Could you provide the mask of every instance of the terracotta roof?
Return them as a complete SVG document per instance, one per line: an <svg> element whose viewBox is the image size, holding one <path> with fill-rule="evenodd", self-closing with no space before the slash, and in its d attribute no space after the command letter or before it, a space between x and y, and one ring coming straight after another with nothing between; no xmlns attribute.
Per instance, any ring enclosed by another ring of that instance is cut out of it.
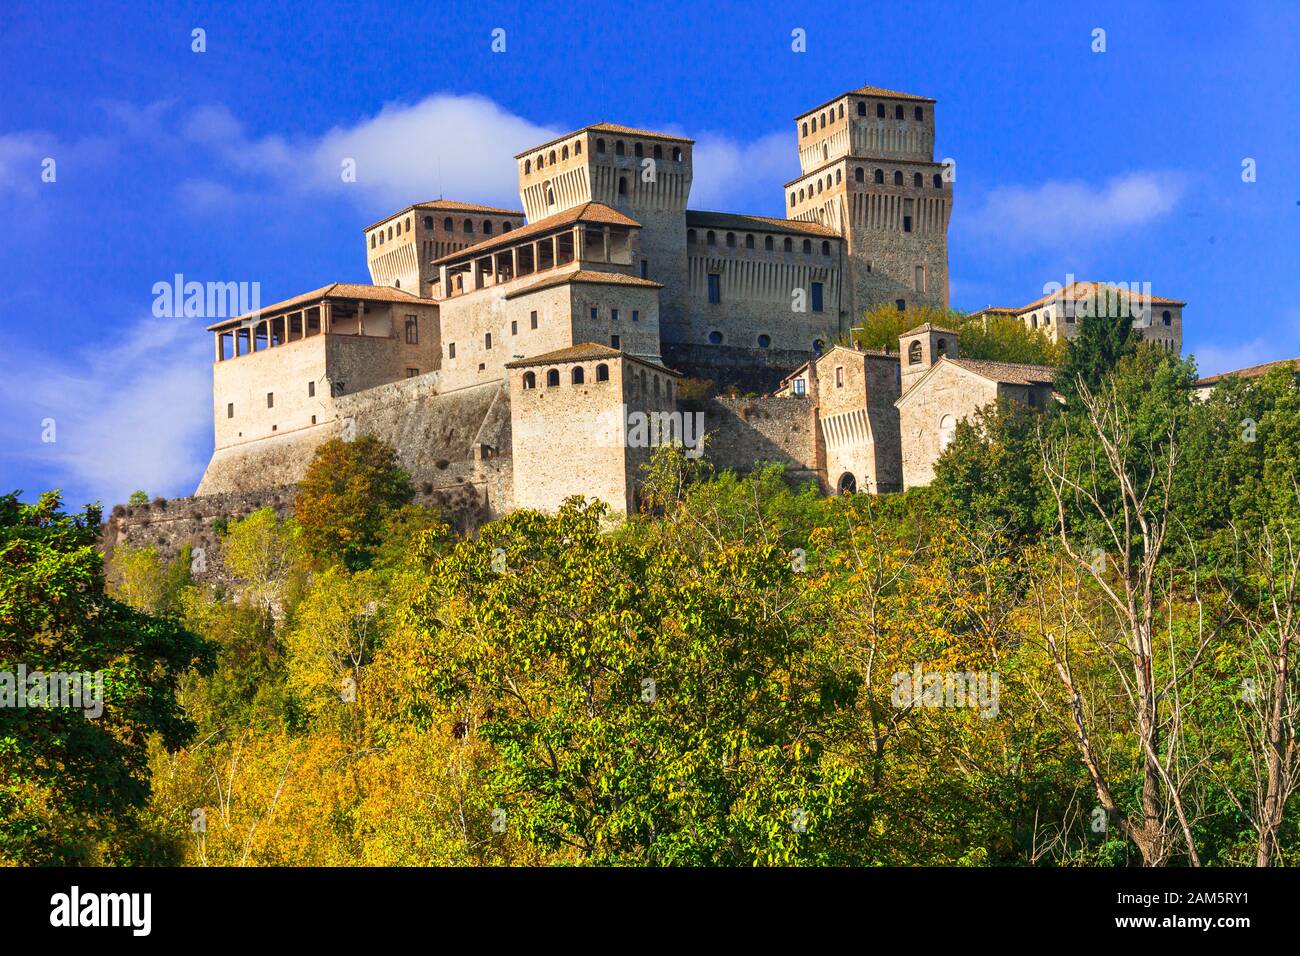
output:
<svg viewBox="0 0 1300 956"><path fill-rule="evenodd" d="M655 281L623 273L588 270L573 270L549 275L530 285L512 290L504 296L508 300L518 296L565 284L576 283L634 286L657 289L663 288L663 284Z"/></svg>
<svg viewBox="0 0 1300 956"><path fill-rule="evenodd" d="M864 86L859 88L844 92L795 117L798 120L820 110L826 106L850 95L869 96L885 99L897 99L920 102L935 103L934 99L913 94L872 86Z"/></svg>
<svg viewBox="0 0 1300 956"><path fill-rule="evenodd" d="M246 319L292 308L296 306L325 299L363 299L369 301L380 301L435 305L435 300L421 298L403 290L384 286L347 283L333 283L324 287L263 307L258 312L225 319L206 328L210 331L224 327L243 323Z"/></svg>
<svg viewBox="0 0 1300 956"><path fill-rule="evenodd" d="M429 201L412 204L386 216L365 227L364 232L414 209L430 209L446 211L469 212L524 218L524 212L517 210L511 210L483 205L443 199Z"/></svg>
<svg viewBox="0 0 1300 956"><path fill-rule="evenodd" d="M1294 358L1265 363L1232 371L1228 371L1200 378L1195 384L1198 387L1211 386L1229 378L1254 378L1262 376L1276 368L1290 365L1295 372L1300 372L1300 358Z"/></svg>
<svg viewBox="0 0 1300 956"><path fill-rule="evenodd" d="M556 143L587 131L606 132L611 134L633 136L693 144L694 140L688 138L601 121L564 134L514 155L515 160L527 157Z"/></svg>
<svg viewBox="0 0 1300 956"><path fill-rule="evenodd" d="M1133 291L1122 289L1111 284L1096 282L1075 282L1059 291L1042 297L1016 310L1022 312L1039 307L1050 301L1062 298L1081 299L1094 294L1099 290L1117 293L1126 298L1133 295ZM1152 295L1148 298L1152 304L1165 305L1186 306L1185 302Z"/></svg>
<svg viewBox="0 0 1300 956"><path fill-rule="evenodd" d="M946 361L996 382L1017 385L1051 384L1055 379L1057 370L1053 367L985 360L979 360L945 357Z"/></svg>
<svg viewBox="0 0 1300 956"><path fill-rule="evenodd" d="M1016 308L990 306L986 308L970 314L971 319L976 316L987 314L996 315L1015 315L1021 310Z"/></svg>
<svg viewBox="0 0 1300 956"><path fill-rule="evenodd" d="M686 221L688 226L712 226L735 229L761 231L776 231L830 238L840 238L838 233L832 229L817 223L753 215L691 210L686 211Z"/></svg>
<svg viewBox="0 0 1300 956"><path fill-rule="evenodd" d="M495 248L510 245L522 239L579 222L591 222L640 228L640 223L606 205L595 202L589 202L581 206L577 206L522 227L479 242L433 261L435 265L473 258Z"/></svg>
<svg viewBox="0 0 1300 956"><path fill-rule="evenodd" d="M589 342L579 344L507 363L505 368L518 368L539 365L591 360L625 358L677 377L682 377L680 373L659 364L623 351L596 343Z"/></svg>
<svg viewBox="0 0 1300 956"><path fill-rule="evenodd" d="M903 333L901 337L915 334L919 332L927 331L940 332L952 335L959 334L953 330L933 325L932 323L926 322Z"/></svg>

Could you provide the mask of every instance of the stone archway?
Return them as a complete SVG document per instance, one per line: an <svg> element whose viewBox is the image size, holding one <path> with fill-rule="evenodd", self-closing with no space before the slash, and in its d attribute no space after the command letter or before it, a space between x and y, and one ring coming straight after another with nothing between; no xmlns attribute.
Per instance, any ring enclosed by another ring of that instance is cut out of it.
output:
<svg viewBox="0 0 1300 956"><path fill-rule="evenodd" d="M851 472L845 472L839 479L837 487L838 493L843 494L852 494L856 492L856 480L854 476Z"/></svg>

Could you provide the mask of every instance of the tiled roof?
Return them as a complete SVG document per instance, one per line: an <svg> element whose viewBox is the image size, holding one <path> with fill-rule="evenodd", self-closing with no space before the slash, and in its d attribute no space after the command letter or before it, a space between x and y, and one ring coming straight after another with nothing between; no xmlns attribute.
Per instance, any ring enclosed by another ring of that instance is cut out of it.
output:
<svg viewBox="0 0 1300 956"><path fill-rule="evenodd" d="M564 134L514 155L514 159L522 159L563 140L568 139L586 131L604 132L619 135L632 136L693 144L694 140L688 138L601 121Z"/></svg>
<svg viewBox="0 0 1300 956"><path fill-rule="evenodd" d="M932 323L926 322L901 334L904 336L912 335L920 332L927 331L939 332L952 335L959 334L953 330L933 325Z"/></svg>
<svg viewBox="0 0 1300 956"><path fill-rule="evenodd" d="M434 300L421 298L403 290L384 286L348 283L334 283L261 308L256 315L260 316L292 308L296 306L325 299L363 299L369 301L379 301L434 305ZM252 317L254 312L242 316L225 319L208 327L209 331L241 323L246 319Z"/></svg>
<svg viewBox="0 0 1300 956"><path fill-rule="evenodd" d="M682 374L655 362L601 344L589 342L579 344L507 363L505 368L518 368L539 365L605 359L625 358L645 365L655 370L678 377Z"/></svg>
<svg viewBox="0 0 1300 956"><path fill-rule="evenodd" d="M913 94L872 86L864 86L837 95L813 108L795 116L796 121L816 112L848 95L871 96L886 99L897 99L920 102L935 103L934 99Z"/></svg>
<svg viewBox="0 0 1300 956"><path fill-rule="evenodd" d="M450 263L476 257L492 249L513 244L519 240L580 222L591 222L640 228L640 223L606 205L595 202L588 202L529 224L525 226L480 242L435 260L433 264Z"/></svg>
<svg viewBox="0 0 1300 956"><path fill-rule="evenodd" d="M1236 370L1219 373L1201 378L1195 383L1197 387L1211 386L1229 378L1254 378L1262 376L1276 368L1290 365L1296 372L1300 372L1300 358L1294 358L1265 363Z"/></svg>
<svg viewBox="0 0 1300 956"><path fill-rule="evenodd" d="M1042 297L1016 310L1022 312L1039 307L1050 301L1065 298L1077 300L1102 292L1118 293L1126 299L1136 293L1116 286L1098 282L1075 282L1059 291ZM1138 298L1149 298L1152 304L1163 305L1186 306L1185 302L1153 295L1144 297L1139 293Z"/></svg>
<svg viewBox="0 0 1300 956"><path fill-rule="evenodd" d="M686 225L702 227L713 226L721 228L761 231L776 231L830 238L839 238L839 234L832 229L817 223L753 215L693 210L686 211Z"/></svg>
<svg viewBox="0 0 1300 956"><path fill-rule="evenodd" d="M483 205L443 199L416 203L388 215L365 227L364 232L414 209L429 209L443 211L467 212L524 218L524 212L517 210L511 210Z"/></svg>
<svg viewBox="0 0 1300 956"><path fill-rule="evenodd" d="M581 283L607 285L623 285L659 289L663 288L663 284L655 281L624 273L587 270L573 270L549 275L530 285L512 290L505 295L507 299L561 285L572 283Z"/></svg>
<svg viewBox="0 0 1300 956"><path fill-rule="evenodd" d="M1049 384L1054 382L1057 370L1052 367L1026 364L956 358L948 357L946 361L973 372L992 381L1005 384L1022 385Z"/></svg>

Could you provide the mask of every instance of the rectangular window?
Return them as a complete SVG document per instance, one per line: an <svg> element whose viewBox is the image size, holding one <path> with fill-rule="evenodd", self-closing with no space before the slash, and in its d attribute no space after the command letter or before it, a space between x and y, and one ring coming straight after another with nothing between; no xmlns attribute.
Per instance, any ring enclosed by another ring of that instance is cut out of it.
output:
<svg viewBox="0 0 1300 956"><path fill-rule="evenodd" d="M617 308L611 308L611 321L618 321L619 316L619 312Z"/></svg>
<svg viewBox="0 0 1300 956"><path fill-rule="evenodd" d="M227 418L233 418L234 407L232 403L228 403L227 410Z"/></svg>
<svg viewBox="0 0 1300 956"><path fill-rule="evenodd" d="M837 388L843 387L844 383L844 371L843 367L836 367L835 372L835 383Z"/></svg>
<svg viewBox="0 0 1300 956"><path fill-rule="evenodd" d="M648 260L643 258L640 262L640 274L642 278L648 278Z"/></svg>
<svg viewBox="0 0 1300 956"><path fill-rule="evenodd" d="M816 313L823 313L823 283L817 282L811 283L811 303L812 311Z"/></svg>
<svg viewBox="0 0 1300 956"><path fill-rule="evenodd" d="M449 343L448 350L448 355L449 359L454 359L456 355L456 348L455 343Z"/></svg>
<svg viewBox="0 0 1300 956"><path fill-rule="evenodd" d="M918 292L924 292L924 269L921 265L914 268L914 289Z"/></svg>
<svg viewBox="0 0 1300 956"><path fill-rule="evenodd" d="M535 310L530 313L530 329L538 329L538 314Z"/></svg>
<svg viewBox="0 0 1300 956"><path fill-rule="evenodd" d="M517 335L517 321L512 320L511 325L511 335Z"/></svg>
<svg viewBox="0 0 1300 956"><path fill-rule="evenodd" d="M420 373L419 368L409 367L406 370L406 377L410 378L418 376Z"/></svg>
<svg viewBox="0 0 1300 956"><path fill-rule="evenodd" d="M708 302L714 304L720 303L720 274L708 274Z"/></svg>
<svg viewBox="0 0 1300 956"><path fill-rule="evenodd" d="M408 315L405 320L405 329L406 343L413 345L418 344L419 340L418 325L418 317L414 315Z"/></svg>
<svg viewBox="0 0 1300 956"><path fill-rule="evenodd" d="M484 340L484 348L488 350L492 349L492 337L491 333L485 333Z"/></svg>
<svg viewBox="0 0 1300 956"><path fill-rule="evenodd" d="M639 310L632 310L632 322L639 322Z"/></svg>
<svg viewBox="0 0 1300 956"><path fill-rule="evenodd" d="M315 397L315 381L308 381L308 397Z"/></svg>
<svg viewBox="0 0 1300 956"><path fill-rule="evenodd" d="M801 396L806 394L806 383L804 378L799 378L794 381L794 395Z"/></svg>
<svg viewBox="0 0 1300 956"><path fill-rule="evenodd" d="M598 319L598 308L593 306L590 310L590 316L593 321Z"/></svg>
<svg viewBox="0 0 1300 956"><path fill-rule="evenodd" d="M611 347L616 349L620 347L620 336L616 334L615 335L611 335L610 342Z"/></svg>
<svg viewBox="0 0 1300 956"><path fill-rule="evenodd" d="M904 232L912 232L912 217L909 215L904 215Z"/></svg>
<svg viewBox="0 0 1300 956"><path fill-rule="evenodd" d="M267 401L267 407L270 408L274 407L274 397L273 393L267 393L266 399Z"/></svg>

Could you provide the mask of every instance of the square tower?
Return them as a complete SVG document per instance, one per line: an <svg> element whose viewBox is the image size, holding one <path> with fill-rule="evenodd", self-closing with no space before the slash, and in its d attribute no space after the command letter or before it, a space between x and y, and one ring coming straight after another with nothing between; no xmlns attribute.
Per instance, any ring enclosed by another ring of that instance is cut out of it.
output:
<svg viewBox="0 0 1300 956"><path fill-rule="evenodd" d="M692 140L603 122L566 135L517 155L520 195L526 214L531 222L592 202L602 203L634 219L640 226L640 242L633 265L633 274L662 284L661 323L666 340L676 341L687 317L687 290L686 208L692 181Z"/></svg>
<svg viewBox="0 0 1300 956"><path fill-rule="evenodd" d="M847 240L854 316L880 304L948 306L947 232L953 193L942 164L934 162L935 100L875 87L864 87L842 95L796 118L802 176L785 185L788 218L822 223L838 231Z"/></svg>
<svg viewBox="0 0 1300 956"><path fill-rule="evenodd" d="M942 357L958 358L957 335L955 331L925 323L900 335L901 394L905 395L913 385Z"/></svg>

